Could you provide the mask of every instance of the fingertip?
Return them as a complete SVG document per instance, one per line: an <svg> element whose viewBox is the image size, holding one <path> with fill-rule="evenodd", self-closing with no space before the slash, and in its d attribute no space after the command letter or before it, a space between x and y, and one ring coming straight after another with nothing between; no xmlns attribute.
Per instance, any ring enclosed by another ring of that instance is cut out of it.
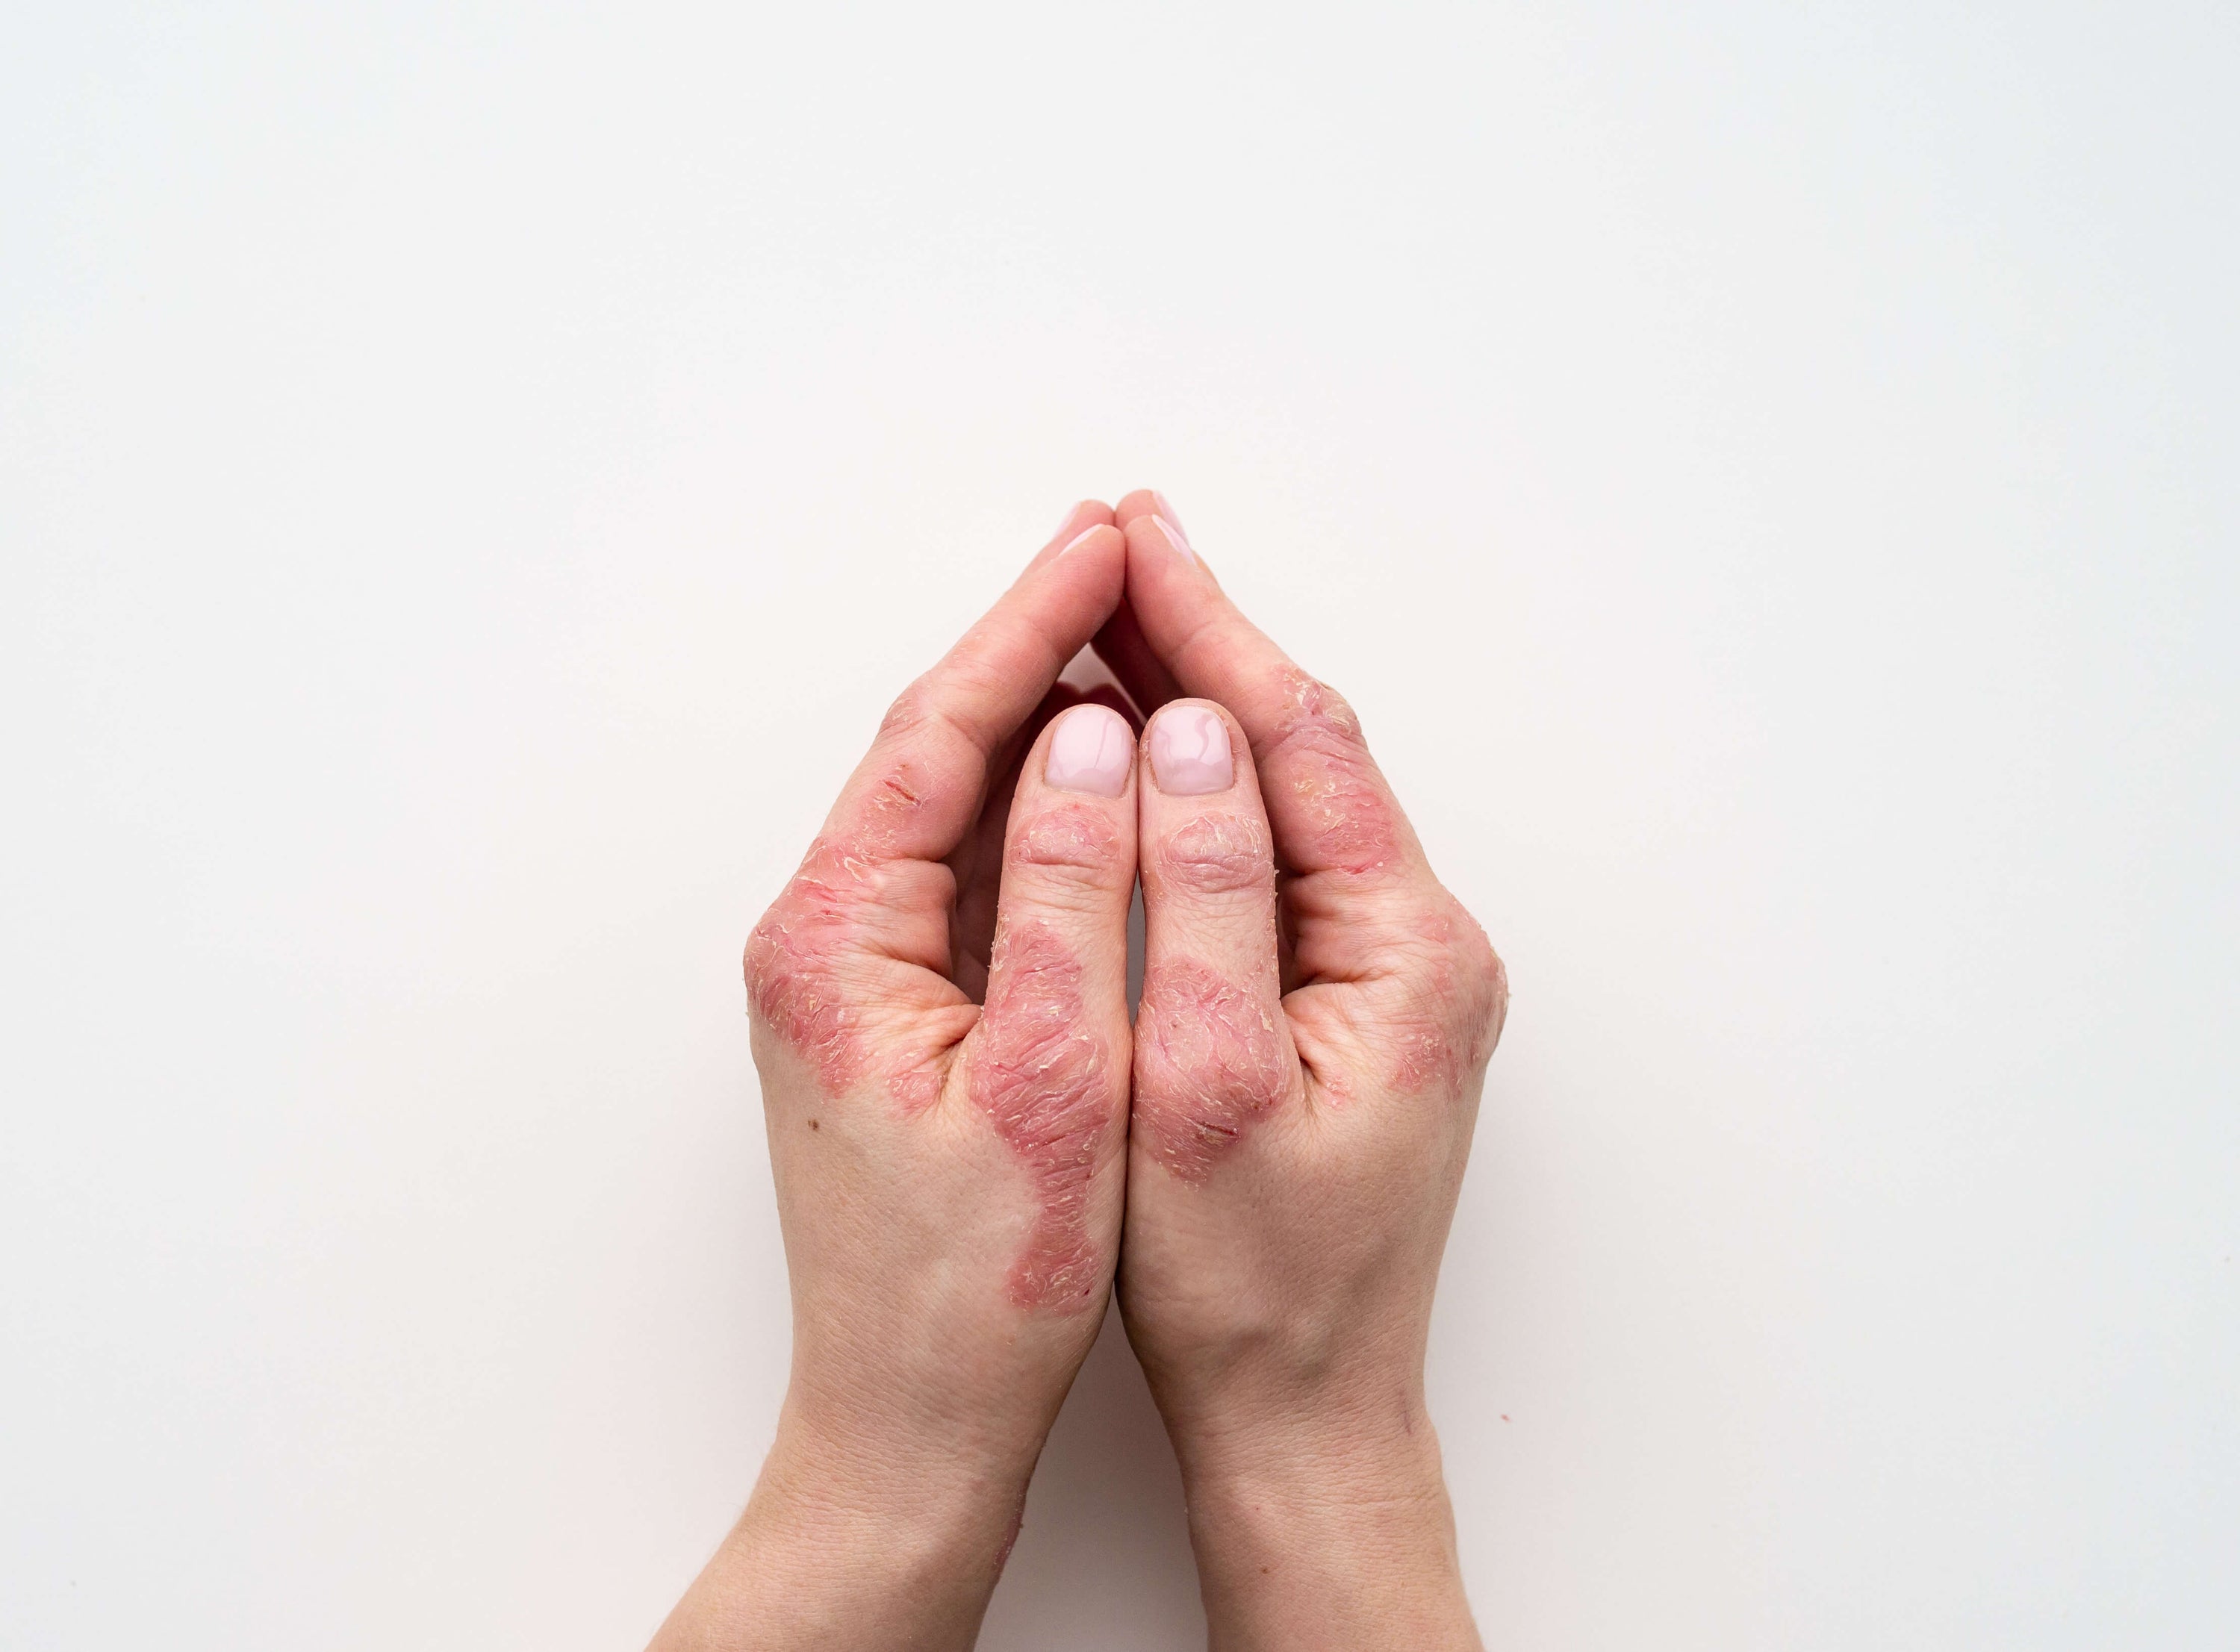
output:
<svg viewBox="0 0 2240 1652"><path fill-rule="evenodd" d="M1139 489L1124 495L1114 509L1113 520L1116 524L1124 529L1138 519L1157 514L1162 496L1156 490Z"/></svg>
<svg viewBox="0 0 2240 1652"><path fill-rule="evenodd" d="M1117 800L1126 792L1136 764L1136 738L1129 721L1109 704L1088 700L1072 707L1056 718L1044 759L1043 778L1052 789Z"/></svg>
<svg viewBox="0 0 2240 1652"><path fill-rule="evenodd" d="M1218 708L1202 701L1177 701L1162 708L1150 723L1143 743L1145 763L1159 791L1170 796L1198 796L1227 790L1234 785L1238 770L1234 751L1241 742L1232 737L1230 722Z"/></svg>
<svg viewBox="0 0 2240 1652"><path fill-rule="evenodd" d="M1046 544L1064 544L1089 527L1098 525L1113 525L1114 511L1101 501L1092 498L1079 500L1067 508Z"/></svg>
<svg viewBox="0 0 2240 1652"><path fill-rule="evenodd" d="M1107 706L1127 720L1133 736L1139 738L1144 725L1144 718L1124 688L1116 683L1101 683L1083 690L1081 697L1085 701Z"/></svg>
<svg viewBox="0 0 2240 1652"><path fill-rule="evenodd" d="M1074 569L1109 559L1115 566L1115 570L1124 576L1126 541L1121 530L1108 522L1090 521L1084 523L1069 524L1070 531L1043 547L1031 561L1028 570L1033 571L1063 561Z"/></svg>
<svg viewBox="0 0 2240 1652"><path fill-rule="evenodd" d="M1135 880L1137 805L1135 794L1136 740L1126 720L1108 706L1083 700L1055 716L1022 766L1007 817L1002 884L997 897L1000 926L1030 919L1053 925L1073 942L1078 956L1101 958L1116 945L1124 965L1126 911Z"/></svg>
<svg viewBox="0 0 2240 1652"><path fill-rule="evenodd" d="M1181 689L1158 655L1153 650L1130 603L1124 598L1092 641L1094 651L1117 679L1137 707L1139 730L1143 718L1180 695Z"/></svg>

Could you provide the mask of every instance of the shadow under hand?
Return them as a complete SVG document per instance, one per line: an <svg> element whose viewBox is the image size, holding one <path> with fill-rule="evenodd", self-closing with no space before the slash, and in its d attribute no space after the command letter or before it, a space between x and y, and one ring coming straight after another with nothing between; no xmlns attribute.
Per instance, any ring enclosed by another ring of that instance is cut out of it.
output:
<svg viewBox="0 0 2240 1652"><path fill-rule="evenodd" d="M1115 1308L1109 1309L1098 1339L1081 1370L1049 1439L1030 1489L1021 1535L990 1604L978 1643L979 1652L1177 1652L1205 1645L1206 1629L1188 1540L1179 1475L1163 1429Z"/></svg>

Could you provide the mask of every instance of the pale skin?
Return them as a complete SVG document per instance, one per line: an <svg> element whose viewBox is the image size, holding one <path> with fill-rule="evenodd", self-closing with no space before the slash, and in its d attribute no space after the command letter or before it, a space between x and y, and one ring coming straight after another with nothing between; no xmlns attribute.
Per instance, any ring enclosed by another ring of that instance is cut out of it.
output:
<svg viewBox="0 0 2240 1652"><path fill-rule="evenodd" d="M1484 934L1437 880L1343 701L1297 668L1232 604L1158 494L1077 506L997 605L897 703L796 877L748 944L748 994L796 1312L792 1376L774 1444L744 1515L654 1639L655 1649L970 1649L1010 1548L1037 1455L1114 1292L1180 1462L1214 1652L1477 1648L1422 1375L1431 1299L1506 988ZM1139 742L1115 694L1083 697L1056 679L1091 643L1149 722ZM1140 875L1147 923L1143 1000L1131 1028L1126 996L1126 911Z"/></svg>

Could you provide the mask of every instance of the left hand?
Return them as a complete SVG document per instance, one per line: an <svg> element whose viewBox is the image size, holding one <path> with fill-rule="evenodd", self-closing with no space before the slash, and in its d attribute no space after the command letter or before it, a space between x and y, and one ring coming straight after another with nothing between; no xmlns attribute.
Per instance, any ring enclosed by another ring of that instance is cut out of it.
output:
<svg viewBox="0 0 2240 1652"><path fill-rule="evenodd" d="M969 1649L1008 1549L1033 1465L1072 1377L1098 1332L1115 1269L1123 1200L1130 1044L1125 998L1127 914L1136 873L1135 739L1124 718L1053 683L1120 603L1126 551L1107 508L1079 505L1003 600L896 703L792 881L757 927L745 951L752 1029L794 1302L793 1370L777 1438L746 1514L655 1641L656 1647Z"/></svg>

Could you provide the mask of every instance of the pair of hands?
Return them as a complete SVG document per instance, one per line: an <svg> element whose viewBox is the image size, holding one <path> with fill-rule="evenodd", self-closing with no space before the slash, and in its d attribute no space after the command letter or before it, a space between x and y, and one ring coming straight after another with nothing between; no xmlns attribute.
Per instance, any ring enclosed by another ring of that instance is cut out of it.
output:
<svg viewBox="0 0 2240 1652"><path fill-rule="evenodd" d="M1230 603L1158 494L1077 506L1010 591L890 711L797 874L752 934L745 970L796 1315L792 1376L776 1441L745 1515L657 1638L656 1649L969 1648L1010 1549L1033 1466L1113 1289L1180 1460L1214 1648L1475 1647L1421 1375L1433 1287L1506 994L1501 966L1478 927L1436 880L1342 699L1298 669ZM1119 697L1056 683L1090 643L1150 720L1139 742ZM1127 1001L1127 912L1141 876L1146 968L1132 1031Z"/></svg>

